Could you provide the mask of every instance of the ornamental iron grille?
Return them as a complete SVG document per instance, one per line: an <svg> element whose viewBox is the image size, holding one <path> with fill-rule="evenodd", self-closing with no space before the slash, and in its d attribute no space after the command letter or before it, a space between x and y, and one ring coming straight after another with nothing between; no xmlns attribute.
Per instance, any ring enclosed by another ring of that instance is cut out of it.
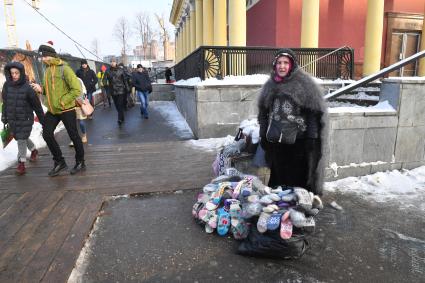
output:
<svg viewBox="0 0 425 283"><path fill-rule="evenodd" d="M269 74L272 70L272 64L275 53L281 48L253 47L231 47L201 46L177 64L174 66L176 80L199 77L203 80L210 78L216 78L221 79L225 76L234 75L234 76L260 74ZM341 48L337 49L329 48L290 48L295 52L299 66L303 67L305 70L315 77L323 79L352 79L354 74L354 50L350 48Z"/></svg>

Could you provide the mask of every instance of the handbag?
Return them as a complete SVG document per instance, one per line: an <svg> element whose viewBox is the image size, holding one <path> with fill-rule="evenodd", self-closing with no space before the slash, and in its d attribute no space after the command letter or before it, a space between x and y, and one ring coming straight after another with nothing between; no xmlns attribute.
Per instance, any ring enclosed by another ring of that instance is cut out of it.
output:
<svg viewBox="0 0 425 283"><path fill-rule="evenodd" d="M270 119L269 125L267 130L266 137L269 142L274 143L294 144L299 130L299 126L297 122L284 119L277 121L273 119Z"/></svg>
<svg viewBox="0 0 425 283"><path fill-rule="evenodd" d="M90 103L87 97L84 97L81 104L78 102L77 103L79 104L84 115L89 116L94 112L94 108L93 107ZM75 100L77 101L79 100Z"/></svg>

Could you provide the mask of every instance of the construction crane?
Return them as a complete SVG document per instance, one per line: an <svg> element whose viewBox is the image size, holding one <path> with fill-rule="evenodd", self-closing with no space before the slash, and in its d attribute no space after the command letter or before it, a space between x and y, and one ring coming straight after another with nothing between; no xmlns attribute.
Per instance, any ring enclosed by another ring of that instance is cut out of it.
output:
<svg viewBox="0 0 425 283"><path fill-rule="evenodd" d="M8 47L11 48L17 48L18 46L18 42L16 32L16 21L14 9L14 0L3 0L4 2L4 10L5 16L6 26L8 41ZM40 0L32 0L32 7L39 10Z"/></svg>

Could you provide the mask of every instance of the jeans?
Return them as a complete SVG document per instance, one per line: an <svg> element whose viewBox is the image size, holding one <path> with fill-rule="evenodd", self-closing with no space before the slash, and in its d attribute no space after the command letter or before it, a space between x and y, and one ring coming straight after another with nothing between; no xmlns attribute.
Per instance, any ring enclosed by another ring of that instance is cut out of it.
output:
<svg viewBox="0 0 425 283"><path fill-rule="evenodd" d="M146 90L146 92L140 91L137 90L136 93L141 103L141 108L140 106L141 113L144 117L148 117L148 112L149 98L149 94Z"/></svg>
<svg viewBox="0 0 425 283"><path fill-rule="evenodd" d="M26 162L26 158L27 148L31 151L35 149L35 145L34 144L30 138L29 138L25 140L17 140L18 150L18 161L21 162Z"/></svg>
<svg viewBox="0 0 425 283"><path fill-rule="evenodd" d="M79 126L82 134L86 134L85 120L78 120L79 122Z"/></svg>
<svg viewBox="0 0 425 283"><path fill-rule="evenodd" d="M75 158L76 162L84 161L84 149L82 141L77 129L76 116L75 110L64 112L63 113L54 115L49 112L47 112L45 116L45 120L43 130L43 139L45 140L48 147L53 156L53 158L56 163L60 163L64 160L61 149L54 136L54 132L56 128L60 121L62 121L70 138L74 145L75 153Z"/></svg>
<svg viewBox="0 0 425 283"><path fill-rule="evenodd" d="M87 94L86 94L89 101L92 106L94 106L93 95L93 93L91 92L87 92Z"/></svg>

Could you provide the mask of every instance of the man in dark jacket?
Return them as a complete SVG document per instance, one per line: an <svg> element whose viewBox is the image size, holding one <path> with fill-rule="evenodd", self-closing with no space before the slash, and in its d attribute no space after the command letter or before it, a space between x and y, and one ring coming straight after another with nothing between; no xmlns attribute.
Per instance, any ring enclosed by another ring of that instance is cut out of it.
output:
<svg viewBox="0 0 425 283"><path fill-rule="evenodd" d="M34 116L33 111L35 111L41 124L44 124L44 113L39 99L37 95L26 80L25 70L23 65L18 62L11 62L6 65L4 71L6 81L3 86L2 93L3 104L2 107L2 115L1 119L3 123L9 125L10 130L18 145L18 166L15 172L19 175L23 175L26 171L25 167L27 148L31 151L30 161L35 161L37 157L38 152L34 144L29 137L31 132L34 121Z"/></svg>
<svg viewBox="0 0 425 283"><path fill-rule="evenodd" d="M172 73L171 69L168 67L166 67L165 73L166 83L171 83L171 79Z"/></svg>
<svg viewBox="0 0 425 283"><path fill-rule="evenodd" d="M136 92L137 95L141 103L140 112L141 110L141 115L146 119L148 119L148 113L149 95L152 91L152 87L151 82L148 75L144 70L143 66L141 64L137 64L137 71L133 73L132 80L132 82L135 88Z"/></svg>
<svg viewBox="0 0 425 283"><path fill-rule="evenodd" d="M111 60L111 67L105 72L104 81L104 85L107 84L109 85L109 90L113 99L116 109L118 113L118 124L120 125L125 121L124 114L124 97L126 94L126 89L129 89L128 83L123 69L118 67L117 63L115 58Z"/></svg>
<svg viewBox="0 0 425 283"><path fill-rule="evenodd" d="M76 72L77 77L81 79L82 80L87 91L87 98L94 107L93 94L96 90L96 85L98 81L98 79L94 71L89 67L86 59L82 59L81 62L81 67Z"/></svg>

